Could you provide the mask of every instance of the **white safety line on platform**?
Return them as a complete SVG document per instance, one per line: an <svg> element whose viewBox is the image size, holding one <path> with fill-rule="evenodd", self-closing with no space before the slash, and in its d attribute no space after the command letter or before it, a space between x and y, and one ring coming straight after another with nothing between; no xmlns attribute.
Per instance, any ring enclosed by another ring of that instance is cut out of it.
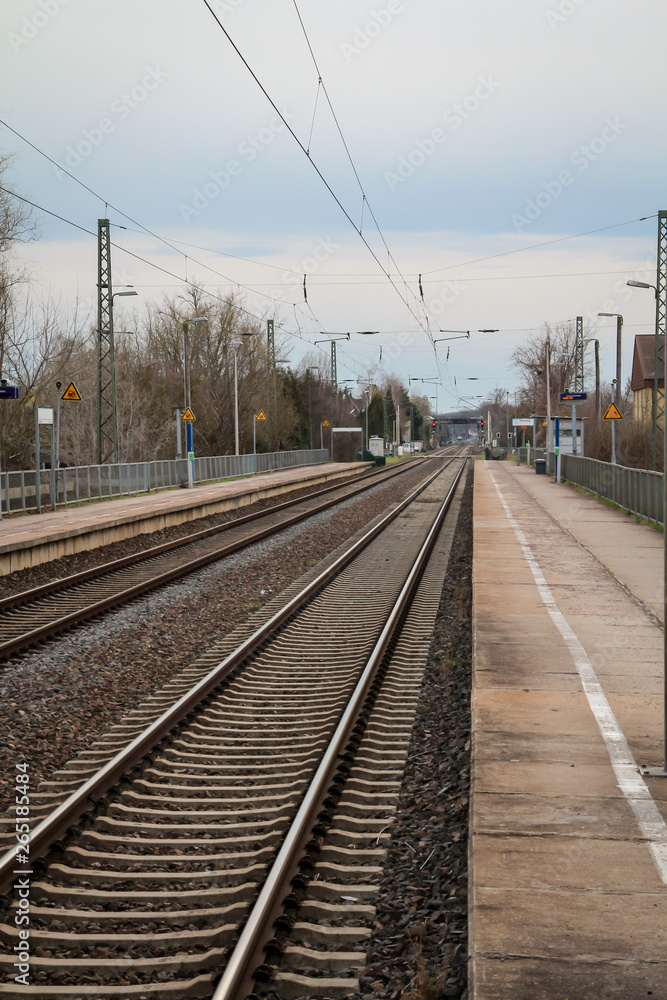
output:
<svg viewBox="0 0 667 1000"><path fill-rule="evenodd" d="M655 865L663 883L667 885L667 826L655 803L635 761L629 745L605 695L593 666L582 644L558 607L541 569L522 531L500 489L493 473L488 471L509 522L515 533L532 573L542 601L568 648L580 677L589 705L602 734L618 784L634 813L642 833L646 839Z"/></svg>

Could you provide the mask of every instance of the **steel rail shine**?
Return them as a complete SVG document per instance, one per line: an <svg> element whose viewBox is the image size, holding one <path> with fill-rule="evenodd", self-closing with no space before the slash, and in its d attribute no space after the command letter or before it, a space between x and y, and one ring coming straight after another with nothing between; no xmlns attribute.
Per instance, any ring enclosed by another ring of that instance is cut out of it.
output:
<svg viewBox="0 0 667 1000"><path fill-rule="evenodd" d="M64 801L30 833L26 852L24 843L13 847L0 858L0 892L7 892L15 875L16 854L23 851L29 855L31 865L46 853L51 845L60 837L133 766L152 750L173 728L196 708L234 668L248 656L315 593L360 552L451 464L453 458L429 477L302 590L243 642L145 730Z"/></svg>
<svg viewBox="0 0 667 1000"><path fill-rule="evenodd" d="M369 689L386 652L398 622L418 582L466 465L465 460L438 512L367 663L300 807L247 921L211 1000L244 1000L252 991L253 972L259 964L257 952L264 939L271 936L272 921L277 915L275 911L288 889L286 882L311 835L312 827L335 772L339 757L361 711Z"/></svg>

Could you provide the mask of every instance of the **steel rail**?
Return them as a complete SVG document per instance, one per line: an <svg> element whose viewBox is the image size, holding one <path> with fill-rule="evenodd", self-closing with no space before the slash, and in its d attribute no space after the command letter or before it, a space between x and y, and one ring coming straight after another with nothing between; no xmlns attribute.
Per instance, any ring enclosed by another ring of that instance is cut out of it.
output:
<svg viewBox="0 0 667 1000"><path fill-rule="evenodd" d="M219 548L95 602L0 643L0 659L6 659L19 651L76 625L181 577L287 528L391 479L415 465L411 464L388 475L377 478L373 473L368 474L374 481L366 483L344 496L331 498L311 509L292 515L279 524L269 526ZM315 494L295 499L260 512L256 512L168 543L120 559L66 578L14 596L14 607L28 604L28 598L33 600L51 593L69 589L90 579L97 579L135 563L141 562L183 545L192 544L209 536L263 517L270 517L273 513L323 494L352 485L339 483ZM0 613L6 605L0 600ZM4 599L11 605L12 597ZM25 601L18 600L25 595Z"/></svg>
<svg viewBox="0 0 667 1000"><path fill-rule="evenodd" d="M370 529L243 642L145 730L75 791L32 831L27 842L28 851L22 843L13 847L0 858L0 893L7 891L12 881L16 854L23 851L29 855L31 864L44 855L52 845L128 771L144 757L185 718L244 660L290 617L365 548L455 460L453 458L438 469Z"/></svg>
<svg viewBox="0 0 667 1000"><path fill-rule="evenodd" d="M424 462L409 462L389 471L383 475L373 471L365 472L358 476L344 481L339 481L313 493L281 502L269 508L244 515L227 522L194 532L190 534L99 565L0 599L0 612L22 605L38 598L70 588L86 581L149 559L164 553L261 518L295 505L356 484L372 477L376 482L364 483L362 488L352 494L370 489L375 485L388 480Z"/></svg>
<svg viewBox="0 0 667 1000"><path fill-rule="evenodd" d="M298 870L298 863L312 834L312 829L329 791L333 777L340 764L340 758L364 705L369 690L386 653L398 623L417 586L466 465L465 460L439 510L363 672L291 826L213 995L212 1000L243 1000L253 992L254 973L261 962L262 947L273 937L273 923L283 911L282 901L290 889L289 883Z"/></svg>

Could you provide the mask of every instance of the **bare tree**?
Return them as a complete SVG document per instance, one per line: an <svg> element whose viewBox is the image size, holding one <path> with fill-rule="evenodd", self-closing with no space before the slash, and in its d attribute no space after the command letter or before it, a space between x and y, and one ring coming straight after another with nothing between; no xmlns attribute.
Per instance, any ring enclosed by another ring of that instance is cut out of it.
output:
<svg viewBox="0 0 667 1000"><path fill-rule="evenodd" d="M516 348L512 355L513 366L520 372L522 383L517 393L518 404L527 414L545 417L547 410L547 345L549 349L550 400L552 415L559 413L559 394L574 388L576 327L573 320L552 325L545 323L542 331L534 334L523 344ZM589 384L592 376L591 361L586 361L584 367L584 378ZM594 411L592 405L577 412L581 415L588 415L588 410ZM561 416L569 416L569 410L561 408ZM540 433L543 445L545 435L542 429Z"/></svg>

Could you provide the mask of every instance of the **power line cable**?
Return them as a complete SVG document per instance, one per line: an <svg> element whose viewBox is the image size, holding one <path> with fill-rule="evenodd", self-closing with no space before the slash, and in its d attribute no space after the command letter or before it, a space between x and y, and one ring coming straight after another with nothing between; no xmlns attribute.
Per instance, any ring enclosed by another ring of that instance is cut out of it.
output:
<svg viewBox="0 0 667 1000"><path fill-rule="evenodd" d="M421 272L424 274L432 274L447 270L482 262L555 244L622 227L642 221L657 218L657 214L653 214L648 216L588 231L582 233L574 234L504 252L455 264L445 266L426 272Z"/></svg>
<svg viewBox="0 0 667 1000"><path fill-rule="evenodd" d="M181 240L163 237L148 228L120 209L82 181L5 121L0 118L0 124L6 128L32 149L51 163L56 169L65 174L106 206L104 208L111 208L123 217L134 223L138 229L113 224L128 231L139 233L146 233L176 252L185 256L174 244L185 246L205 251L216 255L223 256L253 264L295 274L300 273L295 270L266 262L233 254ZM425 272L421 272L422 276L486 261L579 238L605 231L630 225L640 221L645 221L658 217L655 214L630 220L624 222L547 241L484 257L445 266ZM319 83L321 84L347 154L365 202L375 222L380 236L388 252L389 258L394 264L400 273L399 267L391 254L370 206L337 119L334 110L323 82L320 77ZM511 275L485 278L458 278L459 281L509 280L520 278L545 277L577 277L579 273L570 274L556 274L516 276ZM205 264L192 258L193 262L224 278L230 283L253 291L258 287L259 282L251 286L247 286L211 268ZM580 272L582 276L596 275L617 274L625 273L625 271L604 271L602 272ZM330 277L367 277L359 272L350 274L334 274ZM299 13L300 19L316 68L317 64ZM377 282L355 282L355 284L368 284L381 283ZM401 274L403 280L409 289L406 278ZM56 214L51 212L54 217L60 219ZM322 284L334 284L326 281ZM416 273L408 276L417 277ZM62 218L61 221L70 222ZM316 280L313 284L319 284Z"/></svg>
<svg viewBox="0 0 667 1000"><path fill-rule="evenodd" d="M182 241L170 241L154 232L114 205L79 179L68 170L60 165L55 160L2 119L0 119L0 124L10 131L60 171L64 173L105 205L105 211L110 208L140 228L132 230L117 223L112 223L115 227L142 234L146 233L163 244L176 253L183 256L185 264L185 283L190 284L187 279L187 255L172 244ZM197 259L190 257L190 261L226 280L231 284L267 298L275 304L279 301L272 296L260 291L256 291L249 286L237 281ZM55 217L61 218L54 213L48 212ZM182 243L186 246L195 246L191 244ZM65 218L59 221L69 222ZM232 257L235 255L227 254L226 256ZM220 253L218 250L210 252Z"/></svg>
<svg viewBox="0 0 667 1000"><path fill-rule="evenodd" d="M37 210L45 213L91 236L97 240L98 234L36 203L4 186L0 185L0 190L24 202ZM191 287L200 288L195 283L186 279L151 261L111 240L111 246L137 260L169 276L178 280L180 285L185 284ZM235 308L255 321L263 322L263 318L249 311L239 304L235 304ZM204 288L203 293L225 304L227 300ZM295 336L291 331L283 329L283 334Z"/></svg>
<svg viewBox="0 0 667 1000"><path fill-rule="evenodd" d="M208 0L203 0L204 4L236 53L271 106L306 157L347 220L359 234L362 241L399 296L406 307L422 329L426 332L420 319L412 309L407 299L403 297L397 285L388 270L384 266L366 238L357 228L351 216L304 145L295 132L278 106L272 98L216 14Z"/></svg>
<svg viewBox="0 0 667 1000"><path fill-rule="evenodd" d="M318 76L318 95L321 86L349 162L362 195L361 221L357 231L362 236L364 209L367 208L388 256L388 264L392 263L403 281L407 292L413 297L417 305L421 305L427 318L427 327L425 331L430 340L433 340L428 321L428 312L424 303L420 303L418 298L409 286L401 271L400 267L392 254L376 217L369 202L358 172L325 84L324 84L319 66L296 0L292 0L314 65ZM385 274L389 274L388 267Z"/></svg>

